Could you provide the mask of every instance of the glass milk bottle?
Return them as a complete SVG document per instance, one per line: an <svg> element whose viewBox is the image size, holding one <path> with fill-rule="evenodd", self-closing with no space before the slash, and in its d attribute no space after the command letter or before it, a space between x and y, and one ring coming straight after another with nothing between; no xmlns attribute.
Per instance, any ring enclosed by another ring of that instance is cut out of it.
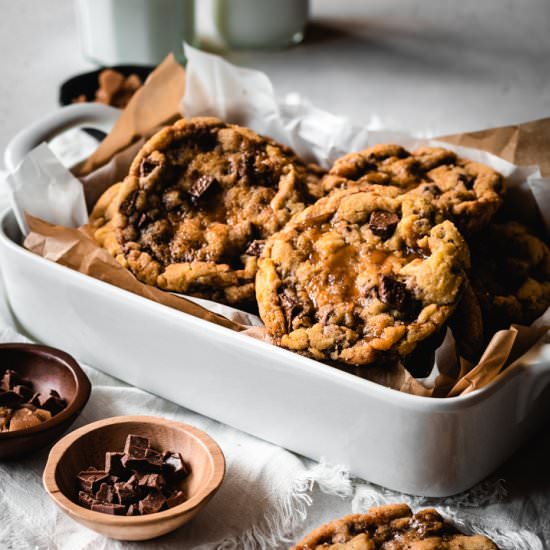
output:
<svg viewBox="0 0 550 550"><path fill-rule="evenodd" d="M182 41L192 42L194 38L194 0L75 0L77 19L84 55L89 59L104 65L129 64L139 64L156 65L170 52L174 52L176 56L182 56Z"/></svg>
<svg viewBox="0 0 550 550"><path fill-rule="evenodd" d="M225 46L235 48L272 48L288 46L302 41L309 13L309 0L215 0L215 18L218 34Z"/></svg>

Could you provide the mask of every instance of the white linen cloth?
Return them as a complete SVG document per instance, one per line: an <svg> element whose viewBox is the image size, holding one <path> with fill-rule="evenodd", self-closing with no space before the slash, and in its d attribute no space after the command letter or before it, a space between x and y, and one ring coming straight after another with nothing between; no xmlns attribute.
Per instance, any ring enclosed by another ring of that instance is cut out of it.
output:
<svg viewBox="0 0 550 550"><path fill-rule="evenodd" d="M57 508L42 489L41 477L47 456L47 449L26 458L0 463L0 548L11 550L60 550L157 549L161 550L200 549L269 549L288 548L291 542L323 522L354 512L366 511L369 507L392 502L408 502L414 510L421 506L434 506L469 530L487 534L504 550L544 550L550 540L550 527L547 521L549 494L534 489L522 496L507 492L505 480L493 477L465 494L445 499L430 499L399 494L350 477L344 467L313 463L292 453L125 384L90 367L83 366L93 385L90 401L72 429L101 418L130 414L156 415L192 424L208 432L222 447L227 461L226 477L219 491L203 511L186 526L162 538L147 542L133 543L112 541L76 523ZM0 330L0 343L27 340L7 326ZM1 319L8 319L3 302Z"/></svg>
<svg viewBox="0 0 550 550"><path fill-rule="evenodd" d="M357 479L351 479L345 468L337 465L318 464L123 383L84 364L93 386L90 401L72 429L101 418L130 414L158 415L195 425L209 433L221 446L227 459L226 478L220 490L204 510L189 524L167 536L145 543L120 543L105 538L72 521L52 503L42 487L41 477L47 456L47 449L30 457L0 463L0 549L73 550L131 549L272 549L285 548L316 526L349 513L366 511L371 506L392 502L407 502L415 509L421 506L435 506L466 529L487 534L504 550L543 550L550 547L550 524L547 520L550 507L550 474L547 466L550 455L550 442L546 432L504 470L465 494L445 499L428 499L398 494ZM0 343L24 340L14 329L16 323L10 312L3 287L0 280ZM0 183L0 211L8 205Z"/></svg>

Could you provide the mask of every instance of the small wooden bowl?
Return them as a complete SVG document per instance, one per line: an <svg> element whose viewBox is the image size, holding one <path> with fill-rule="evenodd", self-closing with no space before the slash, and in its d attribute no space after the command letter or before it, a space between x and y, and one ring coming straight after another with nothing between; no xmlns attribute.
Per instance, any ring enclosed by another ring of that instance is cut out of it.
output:
<svg viewBox="0 0 550 550"><path fill-rule="evenodd" d="M200 430L188 425L156 417L142 416L122 416L97 421L72 432L59 441L51 450L44 472L43 481L45 489L57 505L74 520L103 535L118 540L147 540L169 533L192 519L209 501L221 485L225 472L225 461L223 453L214 440ZM189 498L175 507L157 513L141 516L116 516L88 510L77 503L77 473L91 466L102 469L106 451L122 451L128 433L150 438L152 447L160 451L180 451L191 472L179 485Z"/></svg>
<svg viewBox="0 0 550 550"><path fill-rule="evenodd" d="M0 432L0 459L14 458L37 450L57 439L70 427L88 401L91 390L89 379L72 357L64 352L50 347L32 344L12 344L0 344L0 364L2 368L14 370L23 378L32 381L35 391L47 394L53 388L67 401L67 407L47 421L30 428L8 432Z"/></svg>

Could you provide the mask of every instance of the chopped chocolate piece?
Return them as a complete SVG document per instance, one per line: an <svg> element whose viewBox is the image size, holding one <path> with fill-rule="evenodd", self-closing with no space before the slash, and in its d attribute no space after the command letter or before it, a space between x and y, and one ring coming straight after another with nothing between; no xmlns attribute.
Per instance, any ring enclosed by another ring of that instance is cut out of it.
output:
<svg viewBox="0 0 550 550"><path fill-rule="evenodd" d="M140 166L140 174L142 177L146 177L154 171L160 164L158 160L153 158L150 156L143 159Z"/></svg>
<svg viewBox="0 0 550 550"><path fill-rule="evenodd" d="M79 483L80 488L84 491L94 493L98 490L100 484L106 481L108 477L108 475L105 471L97 470L94 468L89 468L88 470L82 471L77 475L77 479Z"/></svg>
<svg viewBox="0 0 550 550"><path fill-rule="evenodd" d="M405 309L408 298L408 291L405 284L386 276L382 276L380 281L378 293L381 301L391 308L400 311Z"/></svg>
<svg viewBox="0 0 550 550"><path fill-rule="evenodd" d="M139 458L132 457L125 454L121 460L123 466L128 469L140 472L151 472L160 471L162 460L154 458L155 457L146 456Z"/></svg>
<svg viewBox="0 0 550 550"><path fill-rule="evenodd" d="M168 507L171 508L185 501L185 495L183 491L179 490L174 490L167 499L166 502Z"/></svg>
<svg viewBox="0 0 550 550"><path fill-rule="evenodd" d="M127 481L128 484L138 485L140 480L148 474L143 474L135 471Z"/></svg>
<svg viewBox="0 0 550 550"><path fill-rule="evenodd" d="M399 222L399 217L395 213L382 210L376 210L371 213L368 226L374 234L384 239L388 239L394 232Z"/></svg>
<svg viewBox="0 0 550 550"><path fill-rule="evenodd" d="M469 174L459 174L458 178L458 182L459 182L463 183L466 188L470 190L474 187L475 179L473 175Z"/></svg>
<svg viewBox="0 0 550 550"><path fill-rule="evenodd" d="M21 379L16 371L10 369L6 369L0 383L0 389L6 391L13 389L17 385L24 385L30 387L32 390L32 383L28 381Z"/></svg>
<svg viewBox="0 0 550 550"><path fill-rule="evenodd" d="M405 254L408 256L416 256L422 258L427 258L430 256L430 252L423 249L417 246L415 247L405 246Z"/></svg>
<svg viewBox="0 0 550 550"><path fill-rule="evenodd" d="M86 492L82 491L79 491L78 496L79 503L83 506L89 509L91 509L92 505L98 502L91 496L91 495Z"/></svg>
<svg viewBox="0 0 550 550"><path fill-rule="evenodd" d="M52 389L51 398L59 401L63 405L59 408L55 402L52 406L45 406L42 402L39 393L34 393L32 382L22 379L15 371L8 369L1 374L0 387L0 408L6 408L10 411L9 415L4 414L1 421L0 430L7 431L12 431L29 428L37 425L50 419L52 415L57 413L66 406L66 402L60 398L59 394Z"/></svg>
<svg viewBox="0 0 550 550"><path fill-rule="evenodd" d="M164 476L162 474L152 473L144 476L139 480L138 485L143 487L154 488L160 490L165 487L166 483Z"/></svg>
<svg viewBox="0 0 550 550"><path fill-rule="evenodd" d="M141 514L149 514L158 512L164 507L166 503L166 499L160 491L153 489L144 499L139 502L139 510Z"/></svg>
<svg viewBox="0 0 550 550"><path fill-rule="evenodd" d="M148 438L137 436L138 435L128 434L125 444L124 451L125 454L135 457L139 456L140 457L145 456L145 450L150 447L150 442ZM138 452L137 449L143 449L143 452Z"/></svg>
<svg viewBox="0 0 550 550"><path fill-rule="evenodd" d="M52 389L46 399L41 395L39 399L40 403L40 408L45 409L49 411L54 415L55 415L62 411L67 405L66 401L59 396L58 392Z"/></svg>
<svg viewBox="0 0 550 550"><path fill-rule="evenodd" d="M33 390L29 386L21 385L17 385L13 387L13 391L19 395L20 395L22 399L26 402L33 398Z"/></svg>
<svg viewBox="0 0 550 550"><path fill-rule="evenodd" d="M199 199L213 184L217 183L217 179L212 176L208 175L202 175L196 180L188 191L189 195L195 199Z"/></svg>
<svg viewBox="0 0 550 550"><path fill-rule="evenodd" d="M98 512L119 515L137 515L155 513L167 507L167 498L173 507L185 499L183 493L178 487L171 486L170 483L187 474L187 469L180 453L170 451L162 453L151 447L149 439L129 434L126 441L125 452L105 452L105 470L90 468L79 473L77 477L79 488L79 502L84 506ZM36 411L27 410L32 414Z"/></svg>
<svg viewBox="0 0 550 550"><path fill-rule="evenodd" d="M147 449L145 457L149 463L153 466L158 466L159 470L160 469L163 463L163 459L162 454L154 449L150 448L148 449Z"/></svg>
<svg viewBox="0 0 550 550"><path fill-rule="evenodd" d="M126 515L127 508L123 505L110 503L93 503L90 510L113 515Z"/></svg>
<svg viewBox="0 0 550 550"><path fill-rule="evenodd" d="M9 391L0 392L0 406L7 407L13 409L19 407L25 401L23 397L19 394L12 390L7 390Z"/></svg>
<svg viewBox="0 0 550 550"><path fill-rule="evenodd" d="M180 453L176 452L165 452L163 459L163 464L162 468L164 472L172 478L176 479L180 479L184 477L189 473Z"/></svg>
<svg viewBox="0 0 550 550"><path fill-rule="evenodd" d="M381 301L390 308L396 310L406 316L410 316L416 313L420 305L417 300L415 300L412 294L407 288L405 284L386 276L382 276L381 279L378 290L378 294Z"/></svg>
<svg viewBox="0 0 550 550"><path fill-rule="evenodd" d="M35 392L32 397L29 401L32 404L37 407L40 407L40 394L39 392Z"/></svg>
<svg viewBox="0 0 550 550"><path fill-rule="evenodd" d="M123 458L123 453L119 452L106 452L105 457L105 471L110 474L115 476L127 478L127 473L123 466L121 462L122 456Z"/></svg>
<svg viewBox="0 0 550 550"><path fill-rule="evenodd" d="M117 499L120 504L129 504L137 502L139 499L140 494L138 488L132 484L127 482L120 482L114 484L114 489Z"/></svg>
<svg viewBox="0 0 550 550"><path fill-rule="evenodd" d="M247 151L246 151L241 154L237 163L232 160L231 159L232 169L237 173L237 177L247 179L251 178L255 170L255 158L253 154Z"/></svg>
<svg viewBox="0 0 550 550"><path fill-rule="evenodd" d="M134 207L138 194L138 190L136 189L129 194L124 200L121 204L119 209L123 214L129 216L132 211Z"/></svg>
<svg viewBox="0 0 550 550"><path fill-rule="evenodd" d="M15 385L12 381L17 375L14 371L10 370L6 370L4 374L0 383L0 390L5 391L11 390L14 385Z"/></svg>
<svg viewBox="0 0 550 550"><path fill-rule="evenodd" d="M441 189L435 184L431 183L427 183L423 184L418 187L418 191L426 195L430 195L434 197L439 197L442 193Z"/></svg>
<svg viewBox="0 0 550 550"><path fill-rule="evenodd" d="M279 294L279 299L284 312L288 328L290 331L292 328L292 322L295 316L301 311L301 307L296 297L287 289Z"/></svg>
<svg viewBox="0 0 550 550"><path fill-rule="evenodd" d="M96 500L100 501L104 503L113 503L115 494L114 493L112 486L104 482L100 485L99 489L95 495Z"/></svg>
<svg viewBox="0 0 550 550"><path fill-rule="evenodd" d="M161 454L157 451L151 448L138 447L126 444L130 453L126 452L121 459L121 462L124 468L142 472L159 471L163 463Z"/></svg>
<svg viewBox="0 0 550 550"><path fill-rule="evenodd" d="M248 246L245 251L245 254L258 257L260 256L262 252L265 245L265 240L252 240Z"/></svg>
<svg viewBox="0 0 550 550"><path fill-rule="evenodd" d="M137 224L138 228L142 229L141 228L148 222L148 216L146 213L142 213Z"/></svg>
<svg viewBox="0 0 550 550"><path fill-rule="evenodd" d="M137 481L135 484L140 487L146 487L147 485L148 478L149 474L147 473L142 473L136 472L136 477Z"/></svg>

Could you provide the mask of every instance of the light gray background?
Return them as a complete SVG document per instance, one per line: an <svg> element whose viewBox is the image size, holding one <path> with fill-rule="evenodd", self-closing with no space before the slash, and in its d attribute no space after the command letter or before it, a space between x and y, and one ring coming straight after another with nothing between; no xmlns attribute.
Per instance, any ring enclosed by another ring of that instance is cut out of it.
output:
<svg viewBox="0 0 550 550"><path fill-rule="evenodd" d="M313 24L305 43L293 49L270 52L241 52L228 55L233 62L267 71L279 93L298 91L319 106L338 114L348 115L357 123L366 122L372 113L379 113L383 123L391 128L439 134L470 130L550 116L550 2L545 0L343 0L312 0ZM66 78L91 67L81 56L71 0L0 0L0 151L17 130L56 106L58 86Z"/></svg>

